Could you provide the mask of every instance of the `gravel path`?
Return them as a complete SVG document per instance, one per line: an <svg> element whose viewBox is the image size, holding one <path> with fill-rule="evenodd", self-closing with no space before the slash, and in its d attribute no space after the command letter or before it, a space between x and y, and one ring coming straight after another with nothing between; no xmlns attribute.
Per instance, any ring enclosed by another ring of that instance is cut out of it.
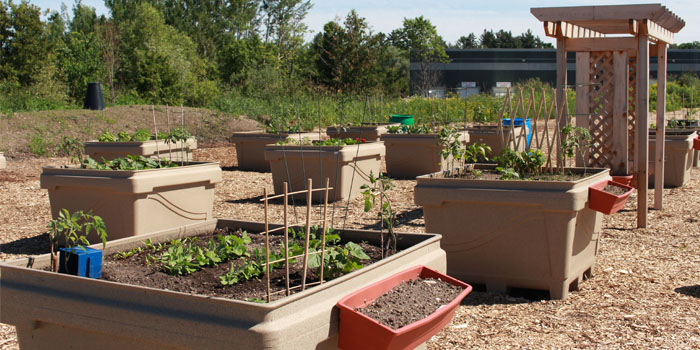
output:
<svg viewBox="0 0 700 350"><path fill-rule="evenodd" d="M623 211L605 219L600 252L592 278L582 283L580 291L571 293L567 300L538 299L537 294L509 295L475 291L467 297L451 323L428 342L428 349L497 348L660 348L687 349L700 348L700 214L700 170L692 169L692 181L682 189L664 189L665 207L662 211L649 211L649 228L636 229L636 197L631 198ZM8 159L8 168L0 171L0 260L7 260L47 251L45 226L50 219L48 194L38 186L41 166L65 164L67 159L57 158L29 159ZM265 187L272 191L272 179L269 173L245 172L235 170L235 147L224 146L197 150L198 160L219 160L224 170L224 181L216 187L215 216L255 220L263 220L262 206L258 200ZM424 228L421 209L413 204L414 181L395 181L396 187L390 194L399 216L399 231L422 232ZM333 227L375 228L377 221L373 214L363 212L361 198L337 203L333 207ZM0 323L0 349L17 349L14 327ZM281 204L272 204L273 216L281 213ZM649 205L653 205L653 191L649 191ZM299 218L303 218L304 212L299 209Z"/></svg>

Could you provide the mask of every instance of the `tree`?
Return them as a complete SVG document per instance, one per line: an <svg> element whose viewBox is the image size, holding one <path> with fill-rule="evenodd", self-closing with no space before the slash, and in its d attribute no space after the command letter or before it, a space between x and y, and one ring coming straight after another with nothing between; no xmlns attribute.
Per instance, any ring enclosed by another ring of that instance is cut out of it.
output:
<svg viewBox="0 0 700 350"><path fill-rule="evenodd" d="M195 46L188 36L165 23L164 16L148 3L142 3L135 6L132 13L119 26L121 45L119 55L120 67L118 77L127 89L133 90L154 103L164 103L175 105L186 103L190 105L199 106L209 104L216 93L216 85L208 80L206 63L197 55Z"/></svg>
<svg viewBox="0 0 700 350"><path fill-rule="evenodd" d="M521 46L517 39L513 37L511 31L500 30L495 34L497 46L497 48L517 48Z"/></svg>
<svg viewBox="0 0 700 350"><path fill-rule="evenodd" d="M105 74L109 88L110 99L111 103L115 103L115 81L116 73L119 68L119 50L120 42L119 31L112 18L99 26L98 27L97 33L104 63Z"/></svg>
<svg viewBox="0 0 700 350"><path fill-rule="evenodd" d="M86 34L95 32L95 27L98 19L94 8L87 6L82 4L81 0L77 0L73 8L73 18L70 24L69 28L71 32L78 32Z"/></svg>
<svg viewBox="0 0 700 350"><path fill-rule="evenodd" d="M60 71L68 88L68 94L74 101L78 102L84 100L87 82L98 81L103 77L104 71L102 56L102 51L97 41L95 33L85 33L77 31L68 34L64 45L60 45L57 51L57 63Z"/></svg>
<svg viewBox="0 0 700 350"><path fill-rule="evenodd" d="M471 33L467 36L461 36L457 41L454 46L457 48L462 49L470 49L479 48L479 44L478 40L474 34L475 33Z"/></svg>
<svg viewBox="0 0 700 350"><path fill-rule="evenodd" d="M376 88L383 81L380 60L383 56L384 44L384 35L372 33L365 19L359 16L353 9L347 16L342 27L336 22L328 22L324 27L324 31L315 37L311 46L315 54L315 64L318 75L318 82L335 90L358 93L367 91Z"/></svg>
<svg viewBox="0 0 700 350"><path fill-rule="evenodd" d="M264 39L265 43L272 42L277 47L277 51L279 62L288 63L292 60L295 53L303 44L303 36L307 30L306 25L302 22L308 13L312 6L310 0L263 0L261 7L264 13L265 19L265 34Z"/></svg>
<svg viewBox="0 0 700 350"><path fill-rule="evenodd" d="M16 81L22 86L29 86L36 82L41 70L47 63L50 51L44 24L40 18L40 9L36 6L24 1L17 5L10 1L6 6L4 2L0 8L0 79L7 79Z"/></svg>
<svg viewBox="0 0 700 350"><path fill-rule="evenodd" d="M694 41L692 42L676 44L672 44L670 48L675 49L700 49L700 41Z"/></svg>
<svg viewBox="0 0 700 350"><path fill-rule="evenodd" d="M394 46L398 47L406 52L412 62L416 62L419 66L416 79L412 79L414 90L420 94L425 95L439 80L438 72L435 68L435 64L449 62L449 58L445 52L445 45L443 40L437 33L436 29L427 18L422 16L412 19L404 19L402 28L392 31L390 38Z"/></svg>
<svg viewBox="0 0 700 350"><path fill-rule="evenodd" d="M484 29L484 30L480 37L480 47L485 48L497 48L498 46L498 42L495 35L492 30L488 30Z"/></svg>

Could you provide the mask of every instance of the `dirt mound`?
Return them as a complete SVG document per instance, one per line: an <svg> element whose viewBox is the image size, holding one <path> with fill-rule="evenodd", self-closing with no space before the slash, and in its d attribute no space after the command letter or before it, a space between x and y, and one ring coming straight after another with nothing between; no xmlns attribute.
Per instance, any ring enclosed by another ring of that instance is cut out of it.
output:
<svg viewBox="0 0 700 350"><path fill-rule="evenodd" d="M155 113L156 123L159 130L166 130L170 127L181 125L184 116L184 124L189 131L198 138L200 145L214 144L226 140L232 132L252 130L260 128L259 123L244 116L236 116L213 110L199 108L155 106L154 111L150 105L112 106L102 111L81 110L79 109L13 113L6 115L0 115L0 122L3 126L0 130L0 151L6 152L6 156L17 157L28 154L41 155L53 155L64 136L75 137L82 141L95 139L106 130L116 133L122 130L132 132L140 128L146 128L153 132L153 117Z"/></svg>

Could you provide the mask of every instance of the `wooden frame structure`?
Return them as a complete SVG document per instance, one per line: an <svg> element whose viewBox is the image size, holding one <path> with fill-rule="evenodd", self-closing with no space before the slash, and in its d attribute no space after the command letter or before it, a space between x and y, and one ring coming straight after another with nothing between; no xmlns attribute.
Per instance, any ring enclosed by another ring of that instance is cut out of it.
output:
<svg viewBox="0 0 700 350"><path fill-rule="evenodd" d="M674 35L685 26L685 22L661 4L639 4L634 5L581 6L567 7L531 8L531 13L544 24L545 34L557 39L557 95L560 100L564 98L567 86L567 51L576 52L576 125L590 130L593 144L585 159L578 160L592 166L610 167L614 174L636 173L638 182L638 204L637 227L647 227L649 116L649 56L658 56L658 84L656 126L657 144L655 158L655 173L654 208L662 209L664 161L666 68L667 45L674 43ZM568 116L562 114L560 123L568 123Z"/></svg>

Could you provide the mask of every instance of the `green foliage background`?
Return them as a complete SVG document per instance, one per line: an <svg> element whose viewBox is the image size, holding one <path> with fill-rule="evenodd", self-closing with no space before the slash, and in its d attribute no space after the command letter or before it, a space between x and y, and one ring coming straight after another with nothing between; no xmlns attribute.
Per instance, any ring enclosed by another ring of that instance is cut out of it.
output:
<svg viewBox="0 0 700 350"><path fill-rule="evenodd" d="M70 8L63 6L60 11L47 12L25 1L0 0L0 112L28 111L79 108L83 101L87 82L100 80L107 105L162 104L212 108L269 122L278 115L282 123L298 125L307 130L322 125L385 121L388 114L414 114L418 122L428 123L494 120L502 103L500 99L484 95L461 99L454 96L438 101L417 96L409 97L409 62L413 61L422 68L411 89L424 97L432 79L430 71L434 64L448 62L445 47L467 48L550 47L530 31L515 36L509 31L486 30L478 37L472 33L451 44L445 43L433 24L424 17L404 18L402 27L387 33L374 33L365 19L353 10L345 18L331 21L308 43L303 39L308 30L303 21L312 6L310 0L104 0L111 17L97 16L95 9L76 1ZM669 82L667 109L694 108L700 103L700 85L696 76L688 75ZM546 84L533 80L521 84L539 90ZM652 109L655 103L655 89L652 85ZM37 141L36 148L39 154L43 147ZM695 48L693 42L681 47Z"/></svg>

